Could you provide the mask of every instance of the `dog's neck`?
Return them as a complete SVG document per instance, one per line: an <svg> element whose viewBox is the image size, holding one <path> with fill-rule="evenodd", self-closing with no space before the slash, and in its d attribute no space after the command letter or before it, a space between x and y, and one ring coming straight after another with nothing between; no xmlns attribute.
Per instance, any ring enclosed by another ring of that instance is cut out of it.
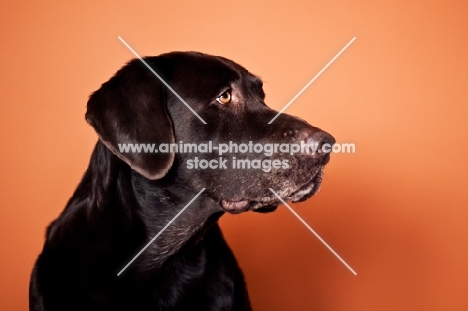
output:
<svg viewBox="0 0 468 311"><path fill-rule="evenodd" d="M218 203L204 193L200 194L166 229L162 230L196 195L200 190L191 188L186 184L179 183L163 179L153 181L147 179L134 171L102 144L98 142L92 155L90 166L83 179L62 215L62 221L65 225L67 214L75 213L76 209L84 207L83 212L87 214L88 227L94 228L98 231L107 226L107 219L115 219L119 227L119 235L107 237L115 248L115 252L126 259L114 258L118 267L126 264L122 261L129 260L157 235L163 231L149 246L129 268L140 274L159 269L169 257L175 254L184 246L194 246L202 240L205 231L216 222L223 213ZM51 235L55 234L55 227L61 227L58 225L49 230Z"/></svg>
<svg viewBox="0 0 468 311"><path fill-rule="evenodd" d="M163 180L159 181L150 181L132 170L132 186L138 206L136 210L146 226L148 241L159 235L145 251L145 259L140 262L145 262L145 266L139 267L146 270L157 267L164 263L166 259L177 252L188 242L196 244L202 240L204 232L208 227L216 223L217 220L223 213L220 209L219 205L210 198L202 193L189 206L190 200L197 195L197 191L188 187L183 184L172 183L167 183ZM187 207L178 217L177 215L186 205ZM164 229L171 220L172 222L168 227Z"/></svg>

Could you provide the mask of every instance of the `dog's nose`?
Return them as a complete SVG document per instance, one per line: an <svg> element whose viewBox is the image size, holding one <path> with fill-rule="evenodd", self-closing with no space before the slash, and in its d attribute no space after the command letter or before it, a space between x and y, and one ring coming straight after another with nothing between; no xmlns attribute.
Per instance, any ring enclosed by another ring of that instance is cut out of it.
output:
<svg viewBox="0 0 468 311"><path fill-rule="evenodd" d="M315 131L307 137L307 143L310 143L317 144L320 149L325 146L331 148L335 143L336 142L333 136L326 132L319 129Z"/></svg>
<svg viewBox="0 0 468 311"><path fill-rule="evenodd" d="M328 155L331 153L333 146L336 142L334 137L328 133L317 128L315 128L313 132L308 135L305 142L312 148L312 157L316 158L322 162L322 164L326 164L329 160L330 156Z"/></svg>

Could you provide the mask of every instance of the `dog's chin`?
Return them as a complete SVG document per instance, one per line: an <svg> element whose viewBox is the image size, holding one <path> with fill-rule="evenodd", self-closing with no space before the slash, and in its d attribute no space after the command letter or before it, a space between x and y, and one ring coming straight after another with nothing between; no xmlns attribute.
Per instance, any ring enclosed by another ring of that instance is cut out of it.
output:
<svg viewBox="0 0 468 311"><path fill-rule="evenodd" d="M258 200L245 200L231 201L224 198L221 202L221 206L223 210L232 214L238 214L247 211L252 211L262 213L274 212L281 203L276 196L272 198L265 198ZM310 181L303 185L286 197L282 198L285 201L290 201L294 203L305 201L318 192L322 181L323 169L323 165Z"/></svg>
<svg viewBox="0 0 468 311"><path fill-rule="evenodd" d="M277 209L278 205L270 205L266 206L260 207L252 210L255 212L262 213L269 213L275 211Z"/></svg>

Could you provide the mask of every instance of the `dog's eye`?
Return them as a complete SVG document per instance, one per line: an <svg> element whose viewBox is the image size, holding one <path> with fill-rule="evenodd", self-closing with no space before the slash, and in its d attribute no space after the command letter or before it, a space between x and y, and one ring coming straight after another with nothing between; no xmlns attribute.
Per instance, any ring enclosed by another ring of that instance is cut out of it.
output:
<svg viewBox="0 0 468 311"><path fill-rule="evenodd" d="M229 91L228 89L227 91L223 92L216 100L220 103L224 105L230 103L232 98L230 89Z"/></svg>

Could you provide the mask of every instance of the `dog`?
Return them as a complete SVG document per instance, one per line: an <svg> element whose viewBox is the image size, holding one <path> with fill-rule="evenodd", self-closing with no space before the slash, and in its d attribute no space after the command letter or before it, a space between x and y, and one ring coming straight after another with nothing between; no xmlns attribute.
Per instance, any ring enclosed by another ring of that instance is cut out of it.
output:
<svg viewBox="0 0 468 311"><path fill-rule="evenodd" d="M217 224L219 217L225 213L258 212L272 212L281 202L270 188L286 201L298 202L310 198L320 187L323 169L330 156L327 152L303 152L293 154L281 146L303 143L320 147L335 144L331 135L294 116L282 114L269 124L278 113L266 106L261 79L229 59L195 52L173 52L143 59L159 75L159 79L138 58L129 62L90 96L87 106L86 119L99 136L86 172L63 212L47 229L45 243L32 271L29 294L30 311L153 310L252 310L243 275ZM158 146L175 147L167 152L126 152L119 148L124 143L153 143ZM183 143L211 145L213 152L184 152ZM274 155L256 152L257 144L269 144L277 149ZM118 276L119 271L159 232L158 237ZM215 150L218 145L231 147L229 157L224 158ZM239 161L250 161L251 167L240 166ZM192 199L191 203L180 216L175 217ZM246 152L241 150L242 145L250 147ZM202 160L206 161L205 169L201 168ZM193 110L187 108L180 98ZM173 223L162 230L173 219Z"/></svg>

